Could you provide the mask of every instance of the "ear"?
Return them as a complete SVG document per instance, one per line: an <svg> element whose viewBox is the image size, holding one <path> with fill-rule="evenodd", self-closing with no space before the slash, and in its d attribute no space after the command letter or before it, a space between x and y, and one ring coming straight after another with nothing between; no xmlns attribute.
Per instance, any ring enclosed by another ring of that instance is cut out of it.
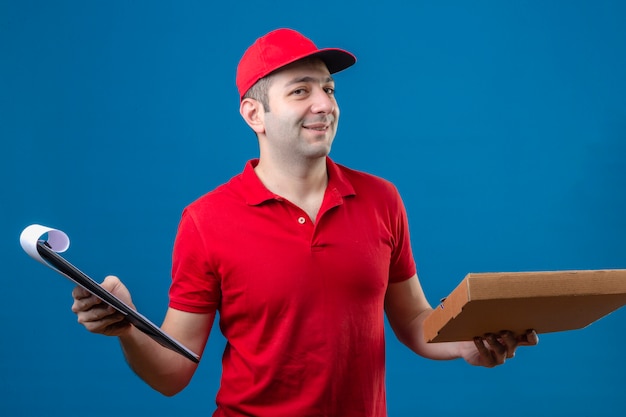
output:
<svg viewBox="0 0 626 417"><path fill-rule="evenodd" d="M264 118L264 109L262 104L258 101L254 99L250 98L244 98L240 105L240 113L243 118L247 124L251 127L254 132L258 134L265 133Z"/></svg>

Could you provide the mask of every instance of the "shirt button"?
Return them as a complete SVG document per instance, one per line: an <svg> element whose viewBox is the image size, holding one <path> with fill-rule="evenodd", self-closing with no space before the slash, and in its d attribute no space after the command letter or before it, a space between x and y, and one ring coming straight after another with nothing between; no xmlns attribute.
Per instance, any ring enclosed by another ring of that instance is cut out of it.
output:
<svg viewBox="0 0 626 417"><path fill-rule="evenodd" d="M298 221L300 224L304 224L306 221L307 220L303 217L299 217L298 220Z"/></svg>

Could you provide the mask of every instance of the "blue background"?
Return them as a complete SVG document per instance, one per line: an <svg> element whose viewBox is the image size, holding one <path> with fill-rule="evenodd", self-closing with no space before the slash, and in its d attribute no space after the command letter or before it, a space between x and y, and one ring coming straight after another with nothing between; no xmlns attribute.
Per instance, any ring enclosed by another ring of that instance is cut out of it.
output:
<svg viewBox="0 0 626 417"><path fill-rule="evenodd" d="M332 155L335 161L388 178L400 188L409 214L413 246L423 286L432 304L451 291L467 272L626 268L626 2L617 1L347 1L343 2L73 1L0 1L0 232L1 280L0 416L211 415L218 383L223 340L217 331L212 334L203 362L187 390L167 399L149 388L127 369L115 339L88 334L71 313L71 283L29 259L18 245L18 235L27 224L38 223L66 230L73 242L66 256L95 278L116 273L127 283L142 313L159 324L166 310L171 248L180 214L186 204L241 171L246 160L257 155L256 138L239 117L234 75L239 56L256 37L283 25L300 30L321 46L343 47L357 54L358 65L336 76L342 119ZM543 335L537 348L520 349L516 358L495 369L474 368L460 361L434 362L419 358L388 336L388 399L390 416L447 415L483 416L494 412L510 416L621 416L626 414L625 308L582 330Z"/></svg>

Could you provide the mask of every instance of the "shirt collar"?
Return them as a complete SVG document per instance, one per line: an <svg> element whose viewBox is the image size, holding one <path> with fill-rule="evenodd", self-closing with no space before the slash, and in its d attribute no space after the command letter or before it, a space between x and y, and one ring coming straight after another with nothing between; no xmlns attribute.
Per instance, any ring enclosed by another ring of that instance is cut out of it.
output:
<svg viewBox="0 0 626 417"><path fill-rule="evenodd" d="M246 202L250 205L259 205L266 201L280 199L281 197L273 193L265 187L256 174L254 168L258 165L259 159L252 159L246 163L242 176L242 180L245 191ZM355 194L354 188L348 179L341 170L339 165L335 164L331 159L327 157L327 169L329 180L326 193L331 192L341 198Z"/></svg>

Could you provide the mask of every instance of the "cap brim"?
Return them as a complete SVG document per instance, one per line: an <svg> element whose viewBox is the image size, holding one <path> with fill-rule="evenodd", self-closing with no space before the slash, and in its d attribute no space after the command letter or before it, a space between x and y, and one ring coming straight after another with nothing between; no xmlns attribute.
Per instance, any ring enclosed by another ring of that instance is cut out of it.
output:
<svg viewBox="0 0 626 417"><path fill-rule="evenodd" d="M307 56L314 57L319 57L326 65L331 74L341 71L355 64L356 62L356 57L352 54L342 49L330 48L326 48Z"/></svg>

